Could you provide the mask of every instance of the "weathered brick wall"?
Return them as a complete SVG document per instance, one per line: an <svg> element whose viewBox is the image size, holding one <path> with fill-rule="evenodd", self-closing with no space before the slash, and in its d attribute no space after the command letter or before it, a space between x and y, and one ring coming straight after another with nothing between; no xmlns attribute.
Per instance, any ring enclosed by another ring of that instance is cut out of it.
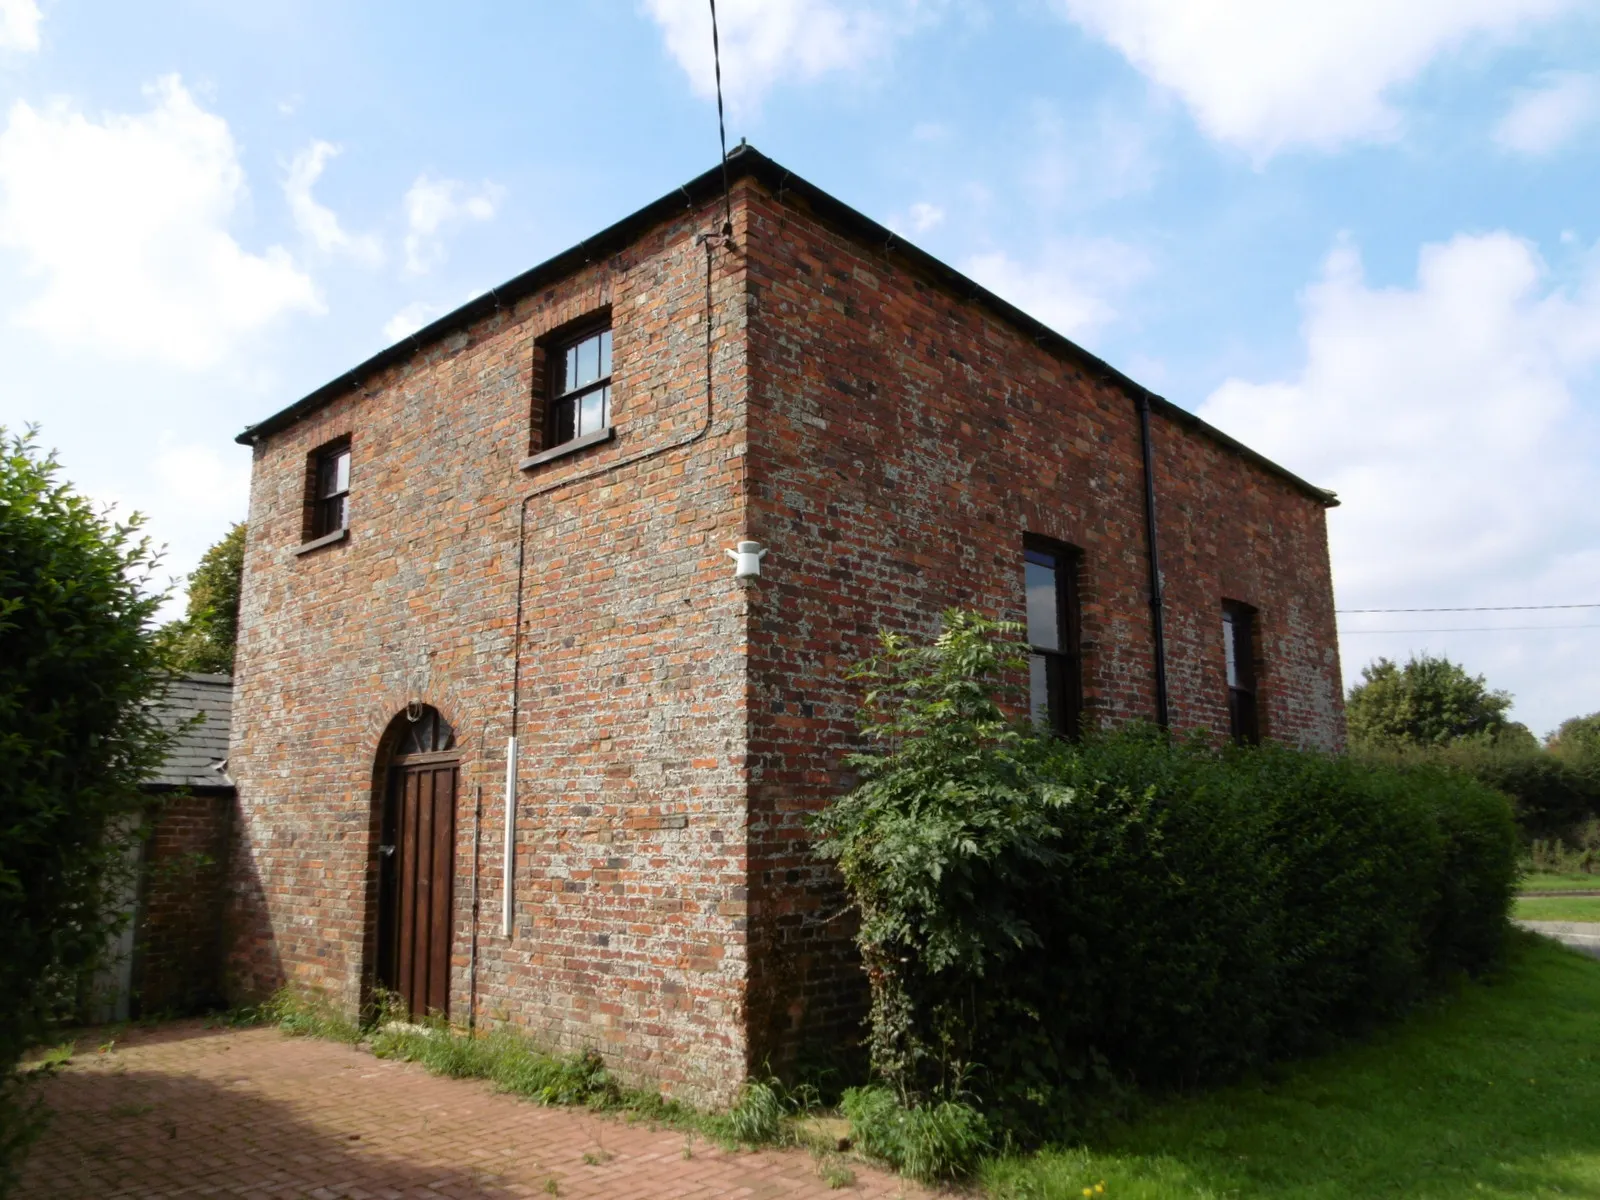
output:
<svg viewBox="0 0 1600 1200"><path fill-rule="evenodd" d="M1088 720L1110 725L1155 711L1138 413L1127 393L874 248L864 248L747 178L735 187L735 250L716 257L716 404L708 435L606 474L592 471L690 436L704 417L704 255L692 235L718 222L713 208L686 214L619 253L424 348L269 438L256 449L231 768L241 790L228 959L235 995L260 994L287 979L325 988L354 1008L375 966L377 839L384 735L409 698L433 703L456 728L460 753L451 1016L470 1011L468 956L476 932L478 1017L509 1020L557 1047L598 1046L629 1075L698 1099L725 1099L747 1070L837 1048L859 1033L863 990L837 885L813 860L803 819L843 788L858 696L842 677L886 625L925 634L950 604L1020 618L1025 532L1079 546ZM1224 717L1219 615L1224 597L1261 609L1266 730L1287 740L1335 746L1343 736L1322 511L1313 499L1169 418L1155 419L1175 725L1215 728ZM615 342L614 443L523 473L517 463L538 441L530 399L543 375L538 338L610 306ZM503 759L508 723L519 501L534 490L582 477L528 504L515 936L499 934ZM344 435L353 440L349 539L300 557L307 454ZM747 534L772 547L761 580L736 585L721 550ZM483 903L474 923L469 890L476 869Z"/></svg>
<svg viewBox="0 0 1600 1200"><path fill-rule="evenodd" d="M132 987L137 1015L193 1012L221 1000L222 920L233 793L219 790L163 794L143 848L133 950Z"/></svg>
<svg viewBox="0 0 1600 1200"><path fill-rule="evenodd" d="M420 351L256 446L230 766L241 792L229 969L235 995L259 994L289 980L326 989L354 1008L374 968L379 739L410 697L435 705L455 727L460 751L451 1018L467 1019L473 869L480 878L476 1006L480 1021L507 1020L555 1047L598 1046L625 1075L698 1099L726 1098L744 1074L745 599L722 552L744 532L745 365L742 259L719 250L714 283L715 409L706 432L706 254L693 235L718 223L712 211L689 211L627 249ZM539 444L530 398L541 369L538 338L609 306L614 329L613 442L523 473L518 462ZM519 505L524 495L578 475L585 479L530 501L527 514L514 937L500 934L504 760L511 686ZM349 539L300 557L307 454L330 439L353 439ZM665 451L605 473L596 470L652 450ZM481 829L474 845L474 812L481 791Z"/></svg>
<svg viewBox="0 0 1600 1200"><path fill-rule="evenodd" d="M916 275L899 256L864 247L786 200L763 193L750 201L751 383L750 530L772 549L751 605L751 1021L754 1053L782 1060L854 1033L864 998L835 881L811 857L803 819L847 785L841 759L857 744L853 717L859 694L842 679L845 667L869 651L881 626L929 634L940 611L953 604L1021 620L1023 534L1043 535L1082 548L1081 601L1087 723L1109 725L1155 714L1153 659L1138 410L1126 391L1090 376L1088 363L1041 347L985 310ZM1342 719L1322 506L1305 494L1172 420L1156 416L1154 424L1174 727L1227 728L1220 616L1224 597L1257 605L1264 634L1266 728L1284 740L1331 747L1342 743Z"/></svg>

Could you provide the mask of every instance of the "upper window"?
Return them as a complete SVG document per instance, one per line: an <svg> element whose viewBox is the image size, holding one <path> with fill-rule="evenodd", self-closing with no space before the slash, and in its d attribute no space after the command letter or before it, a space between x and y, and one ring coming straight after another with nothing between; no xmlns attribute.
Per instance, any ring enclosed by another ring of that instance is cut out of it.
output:
<svg viewBox="0 0 1600 1200"><path fill-rule="evenodd" d="M1244 744L1258 744L1260 740L1255 671L1255 613L1248 606L1234 602L1223 602L1223 627L1230 734L1235 741Z"/></svg>
<svg viewBox="0 0 1600 1200"><path fill-rule="evenodd" d="M1061 546L1030 543L1024 550L1027 632L1030 649L1030 712L1035 723L1065 737L1076 737L1080 729L1082 705L1081 660L1078 635L1077 552Z"/></svg>
<svg viewBox="0 0 1600 1200"><path fill-rule="evenodd" d="M350 442L346 439L320 449L313 455L312 487L309 535L312 540L346 529L348 522L348 502L351 454Z"/></svg>
<svg viewBox="0 0 1600 1200"><path fill-rule="evenodd" d="M548 409L546 450L588 435L601 433L610 426L612 354L612 334L609 328L591 331L581 337L553 348L551 377L552 389Z"/></svg>

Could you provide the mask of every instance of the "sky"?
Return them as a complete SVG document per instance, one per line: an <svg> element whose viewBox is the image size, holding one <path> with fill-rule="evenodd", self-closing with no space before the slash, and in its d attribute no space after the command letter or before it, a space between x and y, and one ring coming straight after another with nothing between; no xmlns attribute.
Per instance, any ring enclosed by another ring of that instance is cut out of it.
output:
<svg viewBox="0 0 1600 1200"><path fill-rule="evenodd" d="M1334 6L1246 0L722 0L719 9L730 140L742 138L1256 449L1343 498L1328 525L1340 609L1598 605L1586 608L1341 615L1341 650L1348 682L1378 655L1445 654L1516 697L1512 715L1540 733L1600 703L1600 0L1346 0ZM121 512L142 511L175 580L246 511L250 455L233 436L435 317L554 254L714 165L717 149L709 15L705 0L418 4L210 0L0 0L0 426L37 425L74 485Z"/></svg>

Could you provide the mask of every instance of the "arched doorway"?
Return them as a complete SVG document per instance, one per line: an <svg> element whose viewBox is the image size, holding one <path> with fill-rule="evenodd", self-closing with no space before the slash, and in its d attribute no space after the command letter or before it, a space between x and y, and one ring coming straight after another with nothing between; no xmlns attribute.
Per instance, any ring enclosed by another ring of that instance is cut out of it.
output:
<svg viewBox="0 0 1600 1200"><path fill-rule="evenodd" d="M452 728L434 708L425 705L414 719L410 711L397 718L384 744L391 747L387 766L380 842L377 982L398 996L409 1016L448 1015L453 914L452 910L459 757Z"/></svg>

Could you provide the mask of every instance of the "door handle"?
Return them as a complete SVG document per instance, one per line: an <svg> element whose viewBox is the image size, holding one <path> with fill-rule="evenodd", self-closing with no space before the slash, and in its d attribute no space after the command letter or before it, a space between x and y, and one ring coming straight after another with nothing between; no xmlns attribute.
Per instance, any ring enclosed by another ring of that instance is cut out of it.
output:
<svg viewBox="0 0 1600 1200"><path fill-rule="evenodd" d="M381 854L387 857L394 855L396 849L395 845L380 845L378 849Z"/></svg>

